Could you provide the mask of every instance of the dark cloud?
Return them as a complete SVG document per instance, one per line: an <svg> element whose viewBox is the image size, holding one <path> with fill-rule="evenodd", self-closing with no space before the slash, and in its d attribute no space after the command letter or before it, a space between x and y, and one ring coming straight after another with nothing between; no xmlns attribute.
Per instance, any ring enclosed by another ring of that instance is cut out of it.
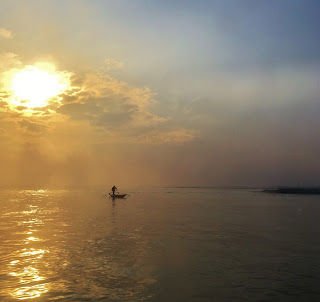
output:
<svg viewBox="0 0 320 302"><path fill-rule="evenodd" d="M61 99L62 97L62 102L65 103L71 103L78 100L78 96L74 95L69 95L65 93L61 94L60 95Z"/></svg>
<svg viewBox="0 0 320 302"><path fill-rule="evenodd" d="M8 103L5 101L0 101L0 107L3 107L1 108L8 106Z"/></svg>
<svg viewBox="0 0 320 302"><path fill-rule="evenodd" d="M15 109L19 111L24 111L29 108L25 106L16 106Z"/></svg>
<svg viewBox="0 0 320 302"><path fill-rule="evenodd" d="M102 108L96 105L92 102L91 103L87 102L89 103L73 103L67 104L60 106L57 110L58 113L61 113L70 116L72 119L77 120L91 120L99 114L102 110Z"/></svg>
<svg viewBox="0 0 320 302"><path fill-rule="evenodd" d="M38 134L42 132L47 129L47 126L44 125L39 123L28 121L30 120L24 119L17 122L17 123L19 127L29 133L34 134Z"/></svg>
<svg viewBox="0 0 320 302"><path fill-rule="evenodd" d="M124 127L122 126L129 124L132 119L132 113L130 112L105 112L98 117L95 123L96 126L100 126L109 128L110 126L111 128L118 127Z"/></svg>

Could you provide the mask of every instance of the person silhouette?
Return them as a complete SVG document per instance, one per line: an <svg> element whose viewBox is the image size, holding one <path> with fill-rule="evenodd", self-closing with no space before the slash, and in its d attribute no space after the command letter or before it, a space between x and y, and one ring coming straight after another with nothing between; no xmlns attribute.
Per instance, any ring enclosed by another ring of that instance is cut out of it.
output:
<svg viewBox="0 0 320 302"><path fill-rule="evenodd" d="M113 186L111 190L112 190L113 195L115 195L115 191L117 190L116 186Z"/></svg>

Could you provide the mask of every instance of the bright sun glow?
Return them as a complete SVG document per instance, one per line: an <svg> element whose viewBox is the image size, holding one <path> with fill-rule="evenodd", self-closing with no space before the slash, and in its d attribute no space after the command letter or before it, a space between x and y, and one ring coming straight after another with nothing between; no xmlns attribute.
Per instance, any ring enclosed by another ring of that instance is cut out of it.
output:
<svg viewBox="0 0 320 302"><path fill-rule="evenodd" d="M37 107L42 107L47 105L46 101L50 98L55 96L59 94L67 88L67 84L65 79L58 73L41 70L33 66L30 66L25 69L19 72L14 76L11 89L14 93L14 97L18 98L18 104L21 105L32 108Z"/></svg>

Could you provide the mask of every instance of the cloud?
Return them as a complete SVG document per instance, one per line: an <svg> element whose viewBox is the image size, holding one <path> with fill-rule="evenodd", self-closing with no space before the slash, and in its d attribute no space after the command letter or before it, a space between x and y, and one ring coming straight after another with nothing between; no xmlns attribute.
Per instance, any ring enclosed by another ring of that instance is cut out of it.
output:
<svg viewBox="0 0 320 302"><path fill-rule="evenodd" d="M57 112L60 113L67 115L72 119L75 120L91 120L101 112L102 108L93 103L84 103L72 102L74 103L69 103L58 107Z"/></svg>
<svg viewBox="0 0 320 302"><path fill-rule="evenodd" d="M9 104L7 102L3 101L1 101L2 98L0 97L0 108L3 108L7 106Z"/></svg>
<svg viewBox="0 0 320 302"><path fill-rule="evenodd" d="M120 180L119 182L146 181L160 182L160 177L158 171L153 171L148 161L144 164L144 158L150 156L150 161L153 157L152 153L161 147L174 148L194 140L198 133L189 128L185 129L182 123L173 123L169 115L159 113L157 106L159 102L155 93L149 87L137 87L99 70L95 70L88 72L61 70L56 72L70 75L70 86L59 95L50 99L45 107L29 108L22 103L11 103L13 96L10 87L12 77L15 73L36 62L25 63L18 55L10 52L0 54L0 137L1 141L0 162L7 177L0 177L0 183L31 184L74 184L97 183ZM147 150L152 150L149 156ZM122 174L125 169L126 175Z"/></svg>
<svg viewBox="0 0 320 302"><path fill-rule="evenodd" d="M45 130L46 128L47 130L47 126L39 123L33 122L30 121L26 119L23 119L17 122L18 126L26 132L32 134L39 134Z"/></svg>
<svg viewBox="0 0 320 302"><path fill-rule="evenodd" d="M0 28L0 38L11 39L14 37L14 36L13 32L9 30L4 28Z"/></svg>
<svg viewBox="0 0 320 302"><path fill-rule="evenodd" d="M184 129L181 125L170 123L170 117L157 114L155 94L152 90L146 87L142 88L132 86L125 82L119 80L104 72L78 72L77 74L66 71L56 71L70 78L70 86L61 94L50 99L47 106L39 108L28 108L21 102L13 106L12 95L10 88L10 80L15 73L25 68L18 55L13 53L1 53L0 58L0 78L3 85L0 97L0 109L5 112L10 111L19 113L15 119L20 130L31 135L42 133L47 128L49 123L51 130L55 128L57 121L64 120L65 125L76 127L78 123L79 129L85 125L99 143L110 142L125 142L151 144L183 143L194 139L196 131ZM120 61L108 59L106 63L118 68L124 65ZM21 120L20 115L26 116Z"/></svg>
<svg viewBox="0 0 320 302"><path fill-rule="evenodd" d="M181 129L170 130L166 131L156 131L156 130L149 132L146 134L139 137L140 141L144 143L158 144L179 143L184 143L192 141L196 136L196 131L189 130L181 128Z"/></svg>
<svg viewBox="0 0 320 302"><path fill-rule="evenodd" d="M124 67L124 63L120 61L115 59L108 58L104 60L105 67L107 71L121 69Z"/></svg>
<svg viewBox="0 0 320 302"><path fill-rule="evenodd" d="M18 55L14 53L8 52L6 53L0 53L0 99L3 101L8 102L9 99L11 95L12 91L10 91L11 83L12 78L15 72L21 68L22 64Z"/></svg>
<svg viewBox="0 0 320 302"><path fill-rule="evenodd" d="M139 88L130 86L128 83L120 81L106 74L100 73L93 73L80 75L72 77L72 83L73 87L79 86L71 90L70 93L66 92L62 95L61 104L56 108L56 112L69 117L71 121L88 122L93 131L106 138L101 141L124 141L150 143L152 144L157 143L184 142L192 140L196 134L180 127L170 128L167 117L160 116L154 112L153 105L157 103L154 97L154 93L148 88ZM158 127L157 131L153 130Z"/></svg>
<svg viewBox="0 0 320 302"><path fill-rule="evenodd" d="M5 53L0 53L0 72L3 72L9 69L16 68L22 65L18 55L14 53L8 52Z"/></svg>

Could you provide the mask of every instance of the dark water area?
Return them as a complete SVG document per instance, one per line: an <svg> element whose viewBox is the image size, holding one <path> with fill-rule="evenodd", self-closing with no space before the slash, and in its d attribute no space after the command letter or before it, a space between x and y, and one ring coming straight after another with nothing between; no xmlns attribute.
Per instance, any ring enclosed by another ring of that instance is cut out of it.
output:
<svg viewBox="0 0 320 302"><path fill-rule="evenodd" d="M103 196L106 192L104 187L80 187L60 190L0 189L0 301L10 302L22 300L29 301L160 301L320 301L320 196L283 195L269 194L256 191L189 188L129 188L125 191L130 195L122 200Z"/></svg>

